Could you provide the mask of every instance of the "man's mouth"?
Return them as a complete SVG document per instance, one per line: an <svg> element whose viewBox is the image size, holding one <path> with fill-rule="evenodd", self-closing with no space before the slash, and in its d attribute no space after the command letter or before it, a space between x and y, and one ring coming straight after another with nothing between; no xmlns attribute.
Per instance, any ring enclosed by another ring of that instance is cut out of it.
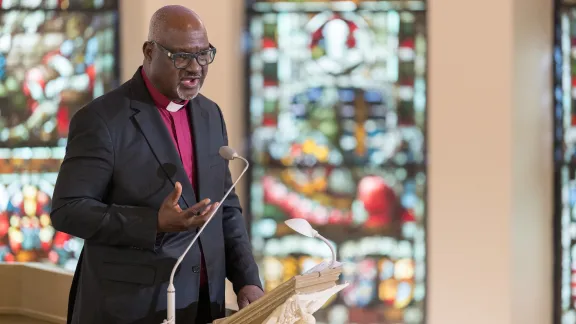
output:
<svg viewBox="0 0 576 324"><path fill-rule="evenodd" d="M189 88L194 88L198 86L200 82L200 79L198 78L184 78L183 80L182 78L180 82L184 87Z"/></svg>

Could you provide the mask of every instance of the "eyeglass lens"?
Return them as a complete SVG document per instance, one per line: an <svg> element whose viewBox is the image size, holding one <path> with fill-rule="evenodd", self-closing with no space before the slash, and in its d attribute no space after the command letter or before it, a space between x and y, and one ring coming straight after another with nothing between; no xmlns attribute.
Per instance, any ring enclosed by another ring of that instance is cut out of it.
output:
<svg viewBox="0 0 576 324"><path fill-rule="evenodd" d="M194 54L174 54L173 59L175 67L179 69L183 69L189 66L194 58L195 58L197 62L200 66L204 66L209 64L213 62L214 56L214 52L212 49L206 51Z"/></svg>

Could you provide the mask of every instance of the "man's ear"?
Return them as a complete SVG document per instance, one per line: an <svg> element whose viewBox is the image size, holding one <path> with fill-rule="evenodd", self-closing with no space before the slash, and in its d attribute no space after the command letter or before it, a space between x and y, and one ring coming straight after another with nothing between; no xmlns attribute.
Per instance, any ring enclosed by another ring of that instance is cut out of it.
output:
<svg viewBox="0 0 576 324"><path fill-rule="evenodd" d="M152 50L152 43L148 41L143 43L142 50L144 55L144 59L148 61L151 60Z"/></svg>

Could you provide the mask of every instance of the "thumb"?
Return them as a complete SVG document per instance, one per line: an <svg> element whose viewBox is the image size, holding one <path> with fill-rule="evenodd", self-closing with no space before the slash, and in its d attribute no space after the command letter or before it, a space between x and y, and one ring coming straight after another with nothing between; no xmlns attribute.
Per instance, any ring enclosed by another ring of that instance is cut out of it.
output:
<svg viewBox="0 0 576 324"><path fill-rule="evenodd" d="M177 204L182 192L182 187L180 183L181 182L176 182L175 185L174 189L170 196L169 197L169 201L172 206L178 205Z"/></svg>
<svg viewBox="0 0 576 324"><path fill-rule="evenodd" d="M238 298L238 306L240 310L244 308L249 305L249 301L244 297L240 298Z"/></svg>

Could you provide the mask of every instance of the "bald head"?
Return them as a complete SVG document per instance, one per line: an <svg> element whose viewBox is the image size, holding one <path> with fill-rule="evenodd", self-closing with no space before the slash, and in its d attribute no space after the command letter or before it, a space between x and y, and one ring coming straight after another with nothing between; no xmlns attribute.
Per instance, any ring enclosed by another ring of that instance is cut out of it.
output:
<svg viewBox="0 0 576 324"><path fill-rule="evenodd" d="M174 101L179 100L189 100L193 98L199 93L208 72L208 64L212 63L216 50L210 45L205 27L199 16L193 11L185 7L177 5L169 5L161 8L154 13L150 21L148 40L143 46L143 52L144 56L143 67L145 74L155 87L168 98Z"/></svg>
<svg viewBox="0 0 576 324"><path fill-rule="evenodd" d="M174 31L179 32L207 33L205 27L199 15L192 10L183 6L177 5L168 5L157 10L153 15L150 21L148 39L150 41L162 41L162 36Z"/></svg>

